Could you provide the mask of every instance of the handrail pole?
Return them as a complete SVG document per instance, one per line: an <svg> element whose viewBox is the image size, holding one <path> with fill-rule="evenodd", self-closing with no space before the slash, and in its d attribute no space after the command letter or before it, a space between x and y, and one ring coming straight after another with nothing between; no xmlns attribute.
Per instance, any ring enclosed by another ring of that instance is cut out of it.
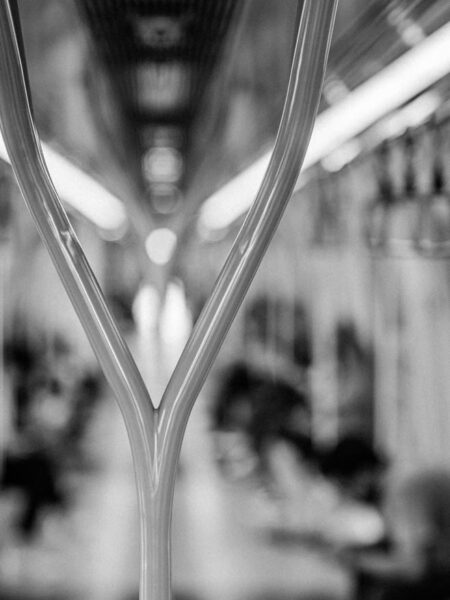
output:
<svg viewBox="0 0 450 600"><path fill-rule="evenodd" d="M312 131L319 103L338 0L300 0L301 12L286 100L273 154L256 199L239 233L215 285L212 295L204 308L172 375L162 399L159 411L158 436L159 451L157 468L159 475L158 495L162 500L162 506L172 507L177 465L183 439L190 414L200 390L266 250L290 198L299 174ZM169 592L165 595L141 596L141 600L170 600ZM147 574L151 586L152 573L150 568ZM169 519L168 540L170 544L170 523Z"/></svg>
<svg viewBox="0 0 450 600"><path fill-rule="evenodd" d="M142 419L153 419L147 408L151 404L147 389L107 307L101 290L81 248L49 175L32 118L9 4L9 0L0 2L0 126L12 165L22 193L42 238L49 252L107 377L126 415L131 412L141 414ZM131 398L134 410L130 412Z"/></svg>
<svg viewBox="0 0 450 600"><path fill-rule="evenodd" d="M191 409L267 248L294 189L309 142L318 108L329 50L338 0L305 0L303 3L285 104L273 153L256 199L247 216L215 285L214 289L176 366L162 400L159 426L167 455L166 461L171 463L178 454ZM176 431L176 435L166 435L171 430Z"/></svg>
<svg viewBox="0 0 450 600"><path fill-rule="evenodd" d="M115 396L124 418L132 450L141 519L146 519L149 511L148 497L157 484L154 473L156 446L154 439L156 435L156 414L143 380L107 306L100 288L81 248L49 176L31 114L9 0L1 0L0 8L0 125L13 169L23 196L43 241L46 246L89 340ZM143 559L149 544L147 530L142 526L141 546Z"/></svg>
<svg viewBox="0 0 450 600"><path fill-rule="evenodd" d="M8 0L4 0L0 6L0 122L8 152L23 195L94 350L116 396L128 430L137 480L141 528L141 569L140 600L170 600L170 535L174 485L180 448L191 409L280 220L295 185L308 145L317 111L338 0L298 0L301 14L286 100L273 155L259 192L218 279L210 300L205 307L168 384L159 408L154 408L141 376L106 306L103 296L73 231L48 174L31 114Z"/></svg>

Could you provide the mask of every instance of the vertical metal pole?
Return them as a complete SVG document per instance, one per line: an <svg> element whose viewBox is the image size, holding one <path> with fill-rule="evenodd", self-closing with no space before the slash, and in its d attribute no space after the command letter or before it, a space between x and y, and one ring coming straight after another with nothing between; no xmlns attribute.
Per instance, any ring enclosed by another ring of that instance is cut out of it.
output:
<svg viewBox="0 0 450 600"><path fill-rule="evenodd" d="M0 479L2 474L4 461L4 457L7 447L10 425L8 400L6 399L4 362L5 322L6 275L7 255L8 251L7 244L0 240L0 396L2 404L0 407Z"/></svg>
<svg viewBox="0 0 450 600"><path fill-rule="evenodd" d="M150 532L147 523L153 522L151 497L157 484L154 469L156 462L155 458L156 414L149 395L141 376L106 304L102 293L61 204L47 169L31 113L10 4L9 0L1 0L0 5L0 126L11 163L23 196L43 241L46 246L95 353L113 391L124 418L130 441L136 477L141 524L141 550L144 567L149 562L148 553L152 550L153 538L157 533Z"/></svg>
<svg viewBox="0 0 450 600"><path fill-rule="evenodd" d="M170 533L173 493L179 452L190 412L210 368L266 250L294 188L309 142L318 106L338 0L298 0L302 8L285 105L273 155L259 192L218 279L215 288L177 365L158 409L154 408L141 377L106 305L100 290L61 205L46 168L32 119L8 0L3 0L0 5L0 122L8 152L23 195L102 367L115 393L127 426L136 471L141 525L141 571L140 600L170 600Z"/></svg>
<svg viewBox="0 0 450 600"><path fill-rule="evenodd" d="M11 162L23 196L32 215L41 236L44 241L100 363L116 395L128 425L132 428L142 429L144 424L153 423L150 398L141 377L108 309L101 291L62 206L47 169L31 115L9 1L0 1L0 125Z"/></svg>
<svg viewBox="0 0 450 600"><path fill-rule="evenodd" d="M168 384L163 400L159 426L163 440L164 461L171 463L178 454L181 441L191 409L265 252L289 200L298 177L309 142L319 102L337 6L337 0L306 0L303 4L284 109L272 157L255 201L238 235L209 300L201 314L194 330ZM176 431L175 435L167 435L167 431Z"/></svg>

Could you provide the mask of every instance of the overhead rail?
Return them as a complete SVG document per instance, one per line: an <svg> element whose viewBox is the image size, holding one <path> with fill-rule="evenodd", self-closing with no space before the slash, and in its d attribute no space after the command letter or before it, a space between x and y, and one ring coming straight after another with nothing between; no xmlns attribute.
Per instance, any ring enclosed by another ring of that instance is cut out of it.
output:
<svg viewBox="0 0 450 600"><path fill-rule="evenodd" d="M351 92L348 96L324 111L318 116L309 148L303 166L304 170L314 165L339 147L360 134L383 117L404 104L450 73L450 23L447 23L374 76ZM228 226L247 211L254 198L272 153L268 152L209 197L202 206L200 217L202 227L209 229L220 229ZM298 180L294 189L300 189L302 181Z"/></svg>

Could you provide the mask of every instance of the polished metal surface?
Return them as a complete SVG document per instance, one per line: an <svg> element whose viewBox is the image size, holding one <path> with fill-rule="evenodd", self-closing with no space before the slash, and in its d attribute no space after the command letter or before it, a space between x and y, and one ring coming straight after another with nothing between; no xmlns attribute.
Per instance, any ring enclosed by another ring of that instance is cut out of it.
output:
<svg viewBox="0 0 450 600"><path fill-rule="evenodd" d="M291 195L307 149L318 107L338 0L308 0L300 2L301 12L287 96L273 155L255 202L235 242L210 298L172 375L159 408L155 409L135 364L107 308L102 294L62 207L45 165L38 137L32 119L9 2L5 0L0 6L0 118L2 132L21 191L103 369L115 393L126 423L132 449L138 489L141 526L141 600L167 600L171 599L170 580L170 535L172 504L177 464L183 437L190 413L205 379L273 235Z"/></svg>
<svg viewBox="0 0 450 600"><path fill-rule="evenodd" d="M308 145L317 111L329 47L337 1L304 2L285 105L273 154L256 199L239 233L210 298L199 319L192 335L174 371L163 398L159 427L163 432L173 428L182 434L190 412L200 389L267 248L289 200L300 170ZM172 456L178 452L172 441L164 450L164 455ZM181 436L172 436L173 441Z"/></svg>
<svg viewBox="0 0 450 600"><path fill-rule="evenodd" d="M9 2L0 2L0 125L9 156L22 193L35 222L105 374L114 392L125 421L131 444L137 477L141 512L146 513L145 497L149 486L153 486L152 475L149 465L153 465L153 437L154 411L147 389L107 307L102 293L61 204L47 169L31 114Z"/></svg>

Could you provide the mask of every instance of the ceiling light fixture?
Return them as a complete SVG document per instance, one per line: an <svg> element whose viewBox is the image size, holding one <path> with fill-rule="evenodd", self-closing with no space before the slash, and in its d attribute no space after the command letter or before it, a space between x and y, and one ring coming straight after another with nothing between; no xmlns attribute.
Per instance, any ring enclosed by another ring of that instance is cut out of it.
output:
<svg viewBox="0 0 450 600"><path fill-rule="evenodd" d="M164 184L151 184L148 189L148 192L152 208L158 213L162 215L169 215L175 212L180 206L182 199L182 194L178 187L170 183Z"/></svg>
<svg viewBox="0 0 450 600"><path fill-rule="evenodd" d="M422 94L401 108L382 119L365 133L362 141L357 138L350 140L325 157L321 162L322 166L329 172L336 172L355 159L359 154L365 150L373 148L385 140L401 136L407 129L418 127L431 117L438 109L442 102L442 96L436 90L430 90Z"/></svg>
<svg viewBox="0 0 450 600"><path fill-rule="evenodd" d="M183 166L182 158L179 152L173 148L167 147L155 147L149 149L145 154L143 160L143 168L144 174L148 182L161 183L175 183L181 178Z"/></svg>
<svg viewBox="0 0 450 600"><path fill-rule="evenodd" d="M149 257L152 262L160 266L167 264L170 260L175 249L177 238L176 234L171 230L167 228L159 228L153 230L148 236L145 243L146 250Z"/></svg>
<svg viewBox="0 0 450 600"><path fill-rule="evenodd" d="M187 99L189 88L189 72L187 68L180 63L171 63L168 65L157 63L143 63L136 70L138 93L138 99L141 110L154 110L158 111L175 110L182 108Z"/></svg>
<svg viewBox="0 0 450 600"><path fill-rule="evenodd" d="M436 112L442 103L442 95L433 89L420 95L401 109L389 115L377 123L368 133L368 139L372 146L384 140L397 137L403 134L409 128L414 128L420 126Z"/></svg>
<svg viewBox="0 0 450 600"><path fill-rule="evenodd" d="M323 112L317 118L310 145L304 161L303 170L321 160L339 147L360 134L380 119L441 79L450 72L450 23L442 27L353 91L344 99ZM207 199L200 212L201 226L215 230L226 227L248 210L256 195L272 153L268 152ZM296 186L296 191L302 185L300 176Z"/></svg>
<svg viewBox="0 0 450 600"><path fill-rule="evenodd" d="M160 15L146 18L138 17L135 21L135 31L139 40L145 45L154 49L165 49L172 48L181 43L183 38L183 28L180 20L172 17Z"/></svg>
<svg viewBox="0 0 450 600"><path fill-rule="evenodd" d="M103 231L114 234L116 240L119 233L124 233L127 225L127 217L123 203L91 176L73 164L66 158L59 154L43 142L42 147L48 168L56 189L64 202L72 209L76 211L86 218ZM0 159L10 164L3 138L0 132Z"/></svg>

